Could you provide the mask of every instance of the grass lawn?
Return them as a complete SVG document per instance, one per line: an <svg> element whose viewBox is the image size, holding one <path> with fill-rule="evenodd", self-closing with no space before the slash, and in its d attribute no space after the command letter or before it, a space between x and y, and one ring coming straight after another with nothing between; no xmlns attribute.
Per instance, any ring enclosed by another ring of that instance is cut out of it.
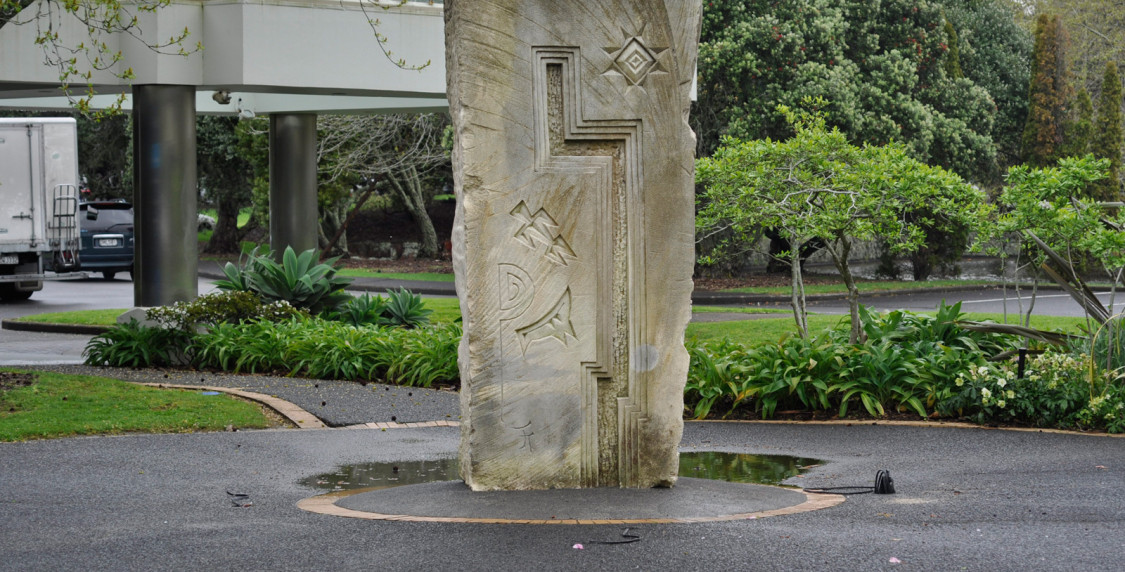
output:
<svg viewBox="0 0 1125 572"><path fill-rule="evenodd" d="M999 282L982 280L932 280L928 281L880 281L858 282L857 286L860 292L870 292L915 289L936 289L963 286L999 286ZM721 290L725 292L779 295L788 297L791 293L790 286L771 286L767 287L750 287ZM806 294L846 293L846 286L842 282L837 284L814 284L805 286Z"/></svg>
<svg viewBox="0 0 1125 572"><path fill-rule="evenodd" d="M343 268L336 273L340 276L389 279L400 280L411 280L435 282L454 282L454 275L450 273L405 273L383 272L378 270L374 270L359 268Z"/></svg>
<svg viewBox="0 0 1125 572"><path fill-rule="evenodd" d="M692 305L692 313L731 313L754 314L790 314L791 310L773 308L745 307L730 307L720 306Z"/></svg>
<svg viewBox="0 0 1125 572"><path fill-rule="evenodd" d="M168 433L222 430L229 425L235 428L267 428L272 422L261 410L261 406L223 395L207 396L198 391L157 389L106 378L62 374L47 372L21 372L37 375L31 385L14 384L12 376L0 373L0 441L13 441L81 435L116 434L129 432ZM20 371L4 368L0 372L14 372Z"/></svg>
<svg viewBox="0 0 1125 572"><path fill-rule="evenodd" d="M776 342L784 335L795 335L796 329L794 318L790 316L752 320L688 324L686 337L700 342L717 341L726 338L750 346ZM1086 326L1085 318L1070 317L1032 316L1031 327L1039 329L1079 333L1079 326ZM848 315L808 315L809 331L815 333L837 326L847 327ZM1003 322L1003 314L981 313L969 313L965 315L965 320Z"/></svg>
<svg viewBox="0 0 1125 572"><path fill-rule="evenodd" d="M107 326L115 324L118 317L129 309L102 309L95 310L47 313L25 316L12 319L17 322L42 322L60 324L91 325L102 325Z"/></svg>
<svg viewBox="0 0 1125 572"><path fill-rule="evenodd" d="M702 313L725 312L756 314L776 314L777 317L748 320L689 324L685 337L702 342L727 338L749 345L775 342L783 336L795 334L795 324L790 312L785 310L754 308L732 308L708 306L694 306L693 311ZM113 325L124 309L100 310L40 314L18 318L19 321L26 321L73 324ZM426 308L433 310L430 321L444 323L456 321L461 315L457 298L424 298ZM1043 330L1079 333L1079 328L1086 325L1085 318L1071 317L1032 316L1031 326ZM809 314L809 327L811 332L819 332L846 322L847 316ZM1004 322L1004 315L996 313L969 313L964 316L966 320ZM1009 322L1014 321L1014 316L1009 313Z"/></svg>
<svg viewBox="0 0 1125 572"><path fill-rule="evenodd" d="M31 322L41 322L61 324L102 325L107 326L116 325L116 318L128 309L107 309L105 310L94 310L69 312L47 313L26 316L14 319L14 321ZM424 298L425 307L434 311L430 317L433 322L451 323L461 317L457 298Z"/></svg>

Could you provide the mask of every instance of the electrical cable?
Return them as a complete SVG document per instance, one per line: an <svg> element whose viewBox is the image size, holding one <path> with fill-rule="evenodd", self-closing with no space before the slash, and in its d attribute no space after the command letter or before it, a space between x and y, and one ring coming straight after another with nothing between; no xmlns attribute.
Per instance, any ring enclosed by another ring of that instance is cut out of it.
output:
<svg viewBox="0 0 1125 572"><path fill-rule="evenodd" d="M588 541L587 544L601 544L606 545L627 544L641 541L640 535L629 534L630 528L625 528L621 535L626 540L604 541Z"/></svg>
<svg viewBox="0 0 1125 572"><path fill-rule="evenodd" d="M894 482L888 470L881 470L876 473L875 481L875 485L870 487L864 486L817 487L803 488L803 492L818 494L828 494L851 495L866 494L870 493L879 494L895 494Z"/></svg>

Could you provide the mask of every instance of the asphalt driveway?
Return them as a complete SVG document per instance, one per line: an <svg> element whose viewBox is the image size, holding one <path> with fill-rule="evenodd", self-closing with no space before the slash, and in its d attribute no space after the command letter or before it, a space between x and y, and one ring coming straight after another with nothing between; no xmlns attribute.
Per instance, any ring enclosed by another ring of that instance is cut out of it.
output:
<svg viewBox="0 0 1125 572"><path fill-rule="evenodd" d="M620 538L621 526L532 526L366 521L307 513L296 508L297 501L317 494L297 481L347 463L447 458L456 455L458 431L451 428L378 430L280 430L202 434L117 436L0 444L0 570L311 570L574 570L860 570L883 569L978 570L1119 570L1125 542L1125 440L1107 437L977 429L727 423L687 423L684 449L797 455L829 461L790 483L811 486L870 484L877 469L890 469L898 494L854 496L840 506L809 513L727 523L648 525L633 528L639 543L601 546L590 541ZM250 494L252 508L233 508L226 491Z"/></svg>

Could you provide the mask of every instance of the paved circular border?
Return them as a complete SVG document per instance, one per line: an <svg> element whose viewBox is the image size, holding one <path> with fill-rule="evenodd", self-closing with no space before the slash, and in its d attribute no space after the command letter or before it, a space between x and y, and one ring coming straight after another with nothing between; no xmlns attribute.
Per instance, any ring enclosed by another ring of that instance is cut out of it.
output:
<svg viewBox="0 0 1125 572"><path fill-rule="evenodd" d="M458 517L443 517L377 513L344 508L335 504L341 499L358 494L397 487L382 486L328 493L301 500L296 504L299 509L314 513L340 517L370 520L415 522L493 524L566 525L668 524L697 523L758 519L807 512L829 508L843 503L846 499L841 495L803 492L807 501L794 506L764 511L700 517L672 518L600 519L553 519L549 520Z"/></svg>

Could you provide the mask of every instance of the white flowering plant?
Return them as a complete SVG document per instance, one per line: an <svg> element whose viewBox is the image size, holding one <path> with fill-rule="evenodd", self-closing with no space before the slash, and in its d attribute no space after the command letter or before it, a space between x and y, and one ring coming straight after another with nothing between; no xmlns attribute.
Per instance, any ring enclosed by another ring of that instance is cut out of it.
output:
<svg viewBox="0 0 1125 572"><path fill-rule="evenodd" d="M1112 384L1107 386L1104 392L1091 398L1086 406L1076 416L1077 425L1082 428L1093 429L1103 428L1110 433L1125 433L1125 387L1120 384Z"/></svg>
<svg viewBox="0 0 1125 572"><path fill-rule="evenodd" d="M1071 354L1059 352L1046 352L1029 360L1028 367L1024 377L1018 377L1015 362L981 365L969 368L956 376L951 395L938 404L938 411L945 415L967 418L980 424L1001 423L1015 423L1043 427L1071 427L1076 425L1076 416L1090 402L1087 361Z"/></svg>

